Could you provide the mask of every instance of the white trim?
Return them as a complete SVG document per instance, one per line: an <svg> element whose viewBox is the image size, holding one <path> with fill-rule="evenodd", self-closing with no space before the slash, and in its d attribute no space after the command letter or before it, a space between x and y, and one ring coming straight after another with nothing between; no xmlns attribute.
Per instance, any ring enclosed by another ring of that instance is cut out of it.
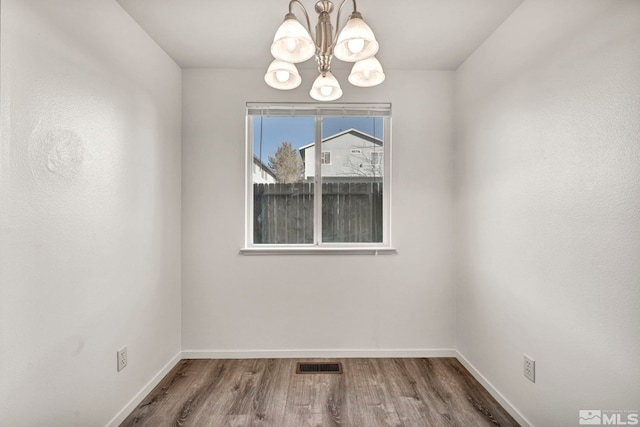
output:
<svg viewBox="0 0 640 427"><path fill-rule="evenodd" d="M183 359L183 352L178 352L166 365L162 367L158 373L124 406L106 425L108 427L115 427L120 425L136 408L142 401L160 382L169 372L172 369Z"/></svg>
<svg viewBox="0 0 640 427"><path fill-rule="evenodd" d="M253 359L276 358L422 358L445 357L456 357L457 353L455 349L321 349L317 349L303 350L298 350L187 350L183 351L182 355L184 359Z"/></svg>
<svg viewBox="0 0 640 427"><path fill-rule="evenodd" d="M461 351L455 350L456 357L460 362L472 375L513 418L523 427L536 427L519 411L494 387L492 383L487 380L460 352Z"/></svg>
<svg viewBox="0 0 640 427"><path fill-rule="evenodd" d="M323 179L322 174L322 161L321 157L322 149L322 117L317 115L316 114L314 121L314 175L314 194L313 196L314 208L313 231L313 241L315 245L320 245L322 240L322 201L323 197L322 184Z"/></svg>
<svg viewBox="0 0 640 427"><path fill-rule="evenodd" d="M240 255L316 255L320 254L327 255L389 255L397 254L396 248L380 247L359 247L355 246L342 248L323 246L315 246L307 246L298 248L290 247L277 247L273 246L265 247L256 247L256 246L240 249Z"/></svg>
<svg viewBox="0 0 640 427"><path fill-rule="evenodd" d="M392 196L392 154L392 122L390 117L383 121L384 125L384 132L383 161L384 167L383 171L384 175L383 188L383 218L387 218L383 223L383 244L388 247L392 246L392 203L393 205Z"/></svg>
<svg viewBox="0 0 640 427"><path fill-rule="evenodd" d="M253 130L254 126L253 119L248 115L246 115L245 122L246 127L245 156L245 186L244 184L245 196L245 246L252 244L253 237L253 228L252 213L254 208L252 175L253 162L252 158L254 157L252 143L253 145Z"/></svg>
<svg viewBox="0 0 640 427"><path fill-rule="evenodd" d="M349 115L361 117L378 116L384 117L391 115L392 103L325 103L327 102L319 103L278 103L270 102L266 103L262 102L246 102L246 108L248 113L253 115L274 116L312 116L321 115L339 117L346 115L344 110L348 110Z"/></svg>

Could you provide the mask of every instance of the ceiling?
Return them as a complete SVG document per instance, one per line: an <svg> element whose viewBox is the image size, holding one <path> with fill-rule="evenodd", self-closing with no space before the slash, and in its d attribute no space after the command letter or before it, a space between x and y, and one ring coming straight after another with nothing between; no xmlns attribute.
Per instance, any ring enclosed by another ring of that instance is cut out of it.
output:
<svg viewBox="0 0 640 427"><path fill-rule="evenodd" d="M289 0L117 0L141 27L183 68L266 68L272 59L269 50L274 34L288 10ZM380 52L376 55L386 69L422 69L455 70L524 0L407 0L394 2L387 0L359 0L356 6L374 32L380 45ZM314 27L317 20L314 8L315 0L300 0L308 10ZM331 66L338 69L349 67L335 58ZM299 6L294 4L294 11L300 20L305 20ZM299 66L303 68L315 68L315 62L311 60ZM350 2L345 5L343 17L348 16L352 9ZM340 1L333 1L337 7Z"/></svg>

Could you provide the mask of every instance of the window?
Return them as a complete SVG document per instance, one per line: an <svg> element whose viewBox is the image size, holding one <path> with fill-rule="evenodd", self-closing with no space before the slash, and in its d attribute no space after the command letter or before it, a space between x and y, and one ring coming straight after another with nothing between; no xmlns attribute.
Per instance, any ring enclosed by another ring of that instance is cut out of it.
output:
<svg viewBox="0 0 640 427"><path fill-rule="evenodd" d="M378 165L382 165L383 153L381 152L372 152L370 153L371 165L375 166Z"/></svg>
<svg viewBox="0 0 640 427"><path fill-rule="evenodd" d="M279 252L304 253L322 251L377 253L391 252L390 237L390 136L391 104L271 104L247 103L247 163L246 236L244 253Z"/></svg>
<svg viewBox="0 0 640 427"><path fill-rule="evenodd" d="M324 165L330 165L331 163L331 152L327 151L321 153L321 164Z"/></svg>

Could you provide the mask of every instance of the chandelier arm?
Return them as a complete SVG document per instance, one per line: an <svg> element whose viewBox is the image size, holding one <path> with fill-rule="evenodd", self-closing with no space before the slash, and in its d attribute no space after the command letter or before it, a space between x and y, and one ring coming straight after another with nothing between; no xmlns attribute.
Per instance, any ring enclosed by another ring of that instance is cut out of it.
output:
<svg viewBox="0 0 640 427"><path fill-rule="evenodd" d="M331 46L331 48L334 48L336 44L338 36L340 31L339 30L340 19L342 10L347 0L342 0L342 1L338 9L336 20L335 32ZM356 12L356 0L352 0L353 4L353 12Z"/></svg>
<svg viewBox="0 0 640 427"><path fill-rule="evenodd" d="M292 12L293 4L295 3L299 5L304 14L306 21L307 26L309 33L317 48L317 44L313 37L313 36L310 23L310 19L305 7L304 6L299 0L291 0L289 3L289 13L294 13Z"/></svg>

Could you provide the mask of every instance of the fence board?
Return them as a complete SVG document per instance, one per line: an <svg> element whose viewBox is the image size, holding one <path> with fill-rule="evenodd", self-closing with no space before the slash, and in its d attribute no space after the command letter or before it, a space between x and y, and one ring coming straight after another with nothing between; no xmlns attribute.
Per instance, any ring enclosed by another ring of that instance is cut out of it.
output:
<svg viewBox="0 0 640 427"><path fill-rule="evenodd" d="M292 184L254 184L254 243L284 244L313 243L313 215L314 185L310 183L294 183ZM324 183L322 187L322 216L323 242L382 242L382 217L383 187L382 183L350 183Z"/></svg>

